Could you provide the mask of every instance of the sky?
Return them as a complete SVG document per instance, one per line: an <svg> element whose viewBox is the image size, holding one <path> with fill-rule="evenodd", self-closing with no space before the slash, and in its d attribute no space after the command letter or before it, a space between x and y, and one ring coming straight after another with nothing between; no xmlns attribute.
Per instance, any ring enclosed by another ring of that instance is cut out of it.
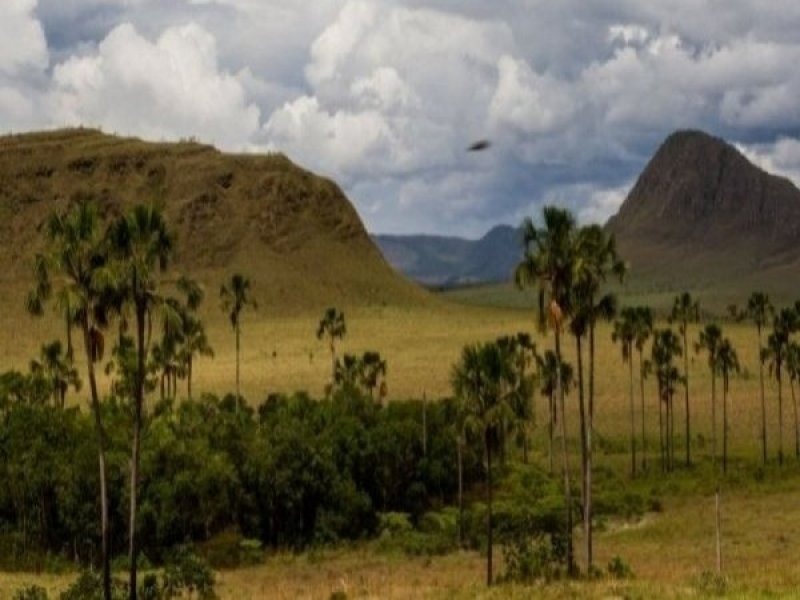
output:
<svg viewBox="0 0 800 600"><path fill-rule="evenodd" d="M235 152L283 152L300 165L335 179L354 203L369 230L378 233L429 233L478 237L496 223L516 224L551 202L571 207L581 222L603 222L615 212L658 145L675 129L699 128L729 140L760 165L800 183L800 4L797 0L131 0L0 0L0 133L80 125L151 140L192 138ZM492 141L489 150L469 154L465 148L480 138Z"/></svg>

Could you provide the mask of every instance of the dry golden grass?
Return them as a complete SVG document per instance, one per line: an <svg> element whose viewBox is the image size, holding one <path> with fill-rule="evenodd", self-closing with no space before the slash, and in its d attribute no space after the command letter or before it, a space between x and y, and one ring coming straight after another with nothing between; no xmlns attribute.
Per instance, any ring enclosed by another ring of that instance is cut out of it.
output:
<svg viewBox="0 0 800 600"><path fill-rule="evenodd" d="M282 555L269 558L263 566L219 573L219 593L223 599L276 598L328 598L333 591L344 589L350 598L429 598L702 597L696 585L701 572L713 569L713 499L701 477L679 479L674 490L651 474L651 485L663 487L664 512L647 515L640 523L613 523L596 537L597 564L604 565L613 555L621 555L638 574L634 582L560 583L547 587L506 586L487 593L483 586L483 558L470 552L438 558L420 559L377 554L368 547L298 556ZM754 486L751 472L760 455L757 353L755 329L745 324L725 324L723 329L737 348L746 374L733 382L730 403L730 428L734 475L723 490L723 522L725 563L733 597L790 596L800 587L800 568L795 561L800 543L793 534L800 519L800 479L795 462L791 397L787 386L784 407L784 449L789 463L783 481L771 470L770 483ZM388 359L390 399L417 397L439 398L450 393L449 373L464 344L522 330L532 332L541 351L553 342L536 331L533 310L466 307L432 301L427 307L344 306L349 331L338 352L358 353L374 348ZM270 391L290 392L301 389L320 395L331 371L327 347L314 336L319 314L307 311L277 317L266 307L243 315L242 368L243 393L257 403ZM598 450L596 463L624 473L627 468L628 398L628 370L621 362L619 347L610 342L610 325L603 324L597 335L597 436L610 442L609 450ZM63 333L54 317L36 322L12 307L0 316L6 334L0 344L0 368L25 368L41 343ZM197 362L195 390L224 393L234 388L233 334L215 299L209 300L205 316L217 357ZM690 350L690 382L695 456L707 465L710 434L710 377L704 359ZM0 576L0 597L32 580L53 590L63 587L70 577L11 575ZM658 433L654 381L646 382L651 459ZM767 379L771 458L776 450L777 420L774 384ZM676 396L676 435L683 435L683 395ZM576 436L575 394L570 397L569 426ZM536 457L543 458L542 428L535 433ZM567 359L574 362L574 341L567 337L564 346ZM683 460L683 443L676 439L676 460ZM543 416L544 402L537 397L538 417ZM699 326L690 329L690 342L696 339ZM736 486L737 477L746 485Z"/></svg>

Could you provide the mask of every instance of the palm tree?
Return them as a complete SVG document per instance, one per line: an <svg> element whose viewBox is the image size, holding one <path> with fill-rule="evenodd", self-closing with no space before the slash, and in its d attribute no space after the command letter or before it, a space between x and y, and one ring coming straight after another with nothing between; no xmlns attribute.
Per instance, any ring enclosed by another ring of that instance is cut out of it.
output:
<svg viewBox="0 0 800 600"><path fill-rule="evenodd" d="M387 371L387 365L386 360L382 359L380 353L367 351L362 355L360 363L360 372L359 377L362 385L368 390L370 397L374 399L374 392L376 388L379 390L379 399L382 400L386 389L385 382Z"/></svg>
<svg viewBox="0 0 800 600"><path fill-rule="evenodd" d="M795 434L795 450L796 458L800 458L800 421L798 421L798 410L794 384L800 377L800 346L797 342L791 341L787 350L786 365L786 369L789 376L791 396L792 400Z"/></svg>
<svg viewBox="0 0 800 600"><path fill-rule="evenodd" d="M203 323L197 316L197 312L203 301L205 296L203 289L197 282L185 276L181 276L177 282L177 287L184 297L184 302L177 305L180 322L180 329L179 336L181 344L178 353L178 361L187 380L187 397L191 402L192 396L192 382L194 357L198 355L210 357L214 357L214 352L208 341Z"/></svg>
<svg viewBox="0 0 800 600"><path fill-rule="evenodd" d="M610 235L600 225L590 225L581 229L577 238L577 255L574 294L575 314L573 318L573 326L577 325L577 334L584 330L588 335L589 348L588 411L581 423L583 458L584 523L586 550L586 564L589 571L592 567L592 454L593 446L592 442L594 407L594 382L595 332L597 320L610 321L616 312L616 297L611 293L601 294L601 289L610 275L616 276L622 282L627 268L625 264L617 255L614 236ZM582 378L580 355L578 362L579 383ZM584 417L583 403L579 414Z"/></svg>
<svg viewBox="0 0 800 600"><path fill-rule="evenodd" d="M66 394L70 386L74 388L76 392L80 392L81 382L78 373L68 356L64 356L61 340L56 340L48 344L42 345L40 353L40 359L31 361L30 368L32 373L44 377L51 389L54 406L64 408Z"/></svg>
<svg viewBox="0 0 800 600"><path fill-rule="evenodd" d="M181 353L181 360L186 364L187 392L187 396L190 401L192 400L192 385L194 357L197 355L214 358L214 350L210 345L202 322L192 314L185 314L183 318L183 345Z"/></svg>
<svg viewBox="0 0 800 600"><path fill-rule="evenodd" d="M257 310L257 304L250 296L251 283L249 279L237 273L232 275L228 284L223 284L220 289L220 297L223 311L228 313L230 322L235 334L236 370L236 385L237 407L240 397L240 346L241 312L249 306Z"/></svg>
<svg viewBox="0 0 800 600"><path fill-rule="evenodd" d="M698 340L695 345L695 350L698 354L704 350L708 356L708 364L711 375L711 398L712 420L712 462L716 464L717 455L716 396L716 375L719 370L717 362L720 345L722 341L722 333L720 327L715 324L708 324L700 333Z"/></svg>
<svg viewBox="0 0 800 600"><path fill-rule="evenodd" d="M635 339L634 344L638 353L639 359L640 392L641 410L642 458L642 467L645 471L647 467L647 449L645 412L645 382L648 372L647 364L643 358L644 348L654 328L654 316L651 308L642 306L634 308L635 314L634 325Z"/></svg>
<svg viewBox="0 0 800 600"><path fill-rule="evenodd" d="M787 361L791 334L798 329L798 318L796 312L790 309L783 309L773 318L773 331L768 337L766 346L762 351L762 361L768 364L770 375L775 376L778 386L779 453L779 464L783 466L783 442L782 380L783 372Z"/></svg>
<svg viewBox="0 0 800 600"><path fill-rule="evenodd" d="M543 228L537 228L529 218L523 223L524 257L515 270L515 282L519 287L538 286L538 324L543 331L548 325L554 330L554 348L557 364L562 364L561 345L561 333L566 320L573 315L572 297L576 266L576 226L574 218L569 211L555 207L549 206L543 209ZM572 538L572 504L567 447L567 431L565 413L564 391L561 380L561 370L556 368L556 392L561 410L562 448L562 461L566 510L567 542L567 561L569 573L575 573L575 568Z"/></svg>
<svg viewBox="0 0 800 600"><path fill-rule="evenodd" d="M129 528L130 590L131 600L136 600L138 551L136 529L139 473L140 446L146 377L146 358L149 352L153 312L163 302L158 292L158 273L167 269L173 250L173 239L167 228L161 209L154 205L138 204L109 226L108 235L118 280L118 287L124 291L135 317L137 363L134 380L133 433L132 437Z"/></svg>
<svg viewBox="0 0 800 600"><path fill-rule="evenodd" d="M774 309L769 300L768 296L762 292L753 292L748 301L744 315L749 317L756 325L758 337L759 361L759 374L762 424L761 430L762 446L762 460L765 465L767 461L767 438L766 415L766 406L764 386L764 362L762 358L764 354L764 348L762 344L762 330L769 320L774 314Z"/></svg>
<svg viewBox="0 0 800 600"><path fill-rule="evenodd" d="M682 351L679 339L671 329L664 329L654 331L654 339L652 347L652 362L658 384L660 404L665 408L665 416L662 420L660 408L660 428L662 440L662 467L665 471L672 470L674 466L674 423L673 398L676 385L681 383L681 377L673 362L675 358L681 355Z"/></svg>
<svg viewBox="0 0 800 600"><path fill-rule="evenodd" d="M510 403L515 421L511 428L516 431L523 450L523 463L528 464L528 444L529 430L535 423L535 406L533 400L537 375L530 369L534 364L538 364L538 355L536 351L536 347L529 334L519 331L516 335L503 337L497 340L498 345L509 354L513 368L510 373L512 377L511 386L509 393Z"/></svg>
<svg viewBox="0 0 800 600"><path fill-rule="evenodd" d="M343 339L347 332L346 327L345 317L343 313L334 307L328 307L324 313L318 325L316 335L318 339L327 338L331 354L332 372L332 378L335 379L336 363L336 351L335 344L337 339L339 340Z"/></svg>
<svg viewBox="0 0 800 600"><path fill-rule="evenodd" d="M553 471L553 444L554 430L557 423L557 414L556 397L558 381L560 375L560 382L565 395L569 394L573 381L573 370L570 364L563 362L561 364L560 374L557 371L557 357L553 351L547 350L543 356L537 358L541 388L541 394L548 399L548 446L549 468L551 475Z"/></svg>
<svg viewBox="0 0 800 600"><path fill-rule="evenodd" d="M70 308L66 310L68 331L73 326L79 327L83 335L92 410L94 421L98 459L100 492L101 558L103 574L103 595L106 600L111 600L110 534L106 463L105 454L107 441L96 380L95 363L101 359L103 337L101 331L106 325L106 307L102 300L103 292L98 283L98 274L105 266L107 259L106 250L99 226L98 212L95 205L88 202L81 202L64 215L51 215L47 225L48 254L37 256L35 269L36 287L28 296L27 305L31 314L42 315L44 303L55 294L57 305Z"/></svg>
<svg viewBox="0 0 800 600"><path fill-rule="evenodd" d="M682 337L683 343L684 370L683 377L685 397L685 413L686 417L685 421L686 443L686 466L691 466L691 453L690 442L691 438L690 425L689 384L689 373L688 326L690 322L699 322L699 302L693 298L687 291L682 294L675 297L670 319L671 322L677 322L679 327L679 331Z"/></svg>
<svg viewBox="0 0 800 600"><path fill-rule="evenodd" d="M361 362L357 356L345 353L341 358L337 358L334 368L334 372L333 385L339 388L353 390L357 389L362 377L362 366Z"/></svg>
<svg viewBox="0 0 800 600"><path fill-rule="evenodd" d="M630 417L631 439L630 443L631 449L631 476L636 477L636 443L634 397L633 352L633 345L636 338L636 329L637 309L632 307L624 307L621 312L619 319L615 321L611 339L616 343L620 343L623 363L629 363L629 397Z"/></svg>
<svg viewBox="0 0 800 600"><path fill-rule="evenodd" d="M487 530L488 542L487 565L487 585L491 585L493 580L492 469L492 453L498 446L502 428L512 417L507 394L503 392L508 389L509 380L513 367L508 353L495 342L464 347L461 359L453 370L451 381L455 395L463 400L466 417L482 435L487 468Z"/></svg>
<svg viewBox="0 0 800 600"><path fill-rule="evenodd" d="M723 472L727 474L728 442L728 422L727 401L729 389L729 381L730 375L739 372L740 366L738 356L729 339L725 337L719 344L717 355L717 368L722 377L723 385Z"/></svg>

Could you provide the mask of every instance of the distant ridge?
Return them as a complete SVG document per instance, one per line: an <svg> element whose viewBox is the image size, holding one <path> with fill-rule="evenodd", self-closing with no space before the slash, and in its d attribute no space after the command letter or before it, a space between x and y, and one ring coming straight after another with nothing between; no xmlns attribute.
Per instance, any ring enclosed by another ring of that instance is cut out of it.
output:
<svg viewBox="0 0 800 600"><path fill-rule="evenodd" d="M783 293L800 293L800 192L788 179L770 174L755 166L735 147L721 139L700 131L678 131L667 138L647 165L616 215L608 221L607 228L616 235L620 252L632 265L631 282L656 287L720 287L740 290L761 289Z"/></svg>
<svg viewBox="0 0 800 600"><path fill-rule="evenodd" d="M218 289L220 280L236 269L251 277L257 297L270 310L292 310L341 303L354 304L428 302L428 294L393 271L368 236L355 209L335 183L296 166L284 155L230 155L197 143L155 143L103 134L97 130L73 129L0 137L0 264L3 279L24 283L30 276L34 253L43 246L42 226L53 211L62 211L82 198L94 198L106 218L113 217L135 202L159 201L177 238L177 267L203 280L213 290Z"/></svg>
<svg viewBox="0 0 800 600"><path fill-rule="evenodd" d="M522 244L518 230L508 225L500 225L493 228L478 240L468 240L464 238L426 235L374 235L373 238L390 264L410 278L429 286L453 286L480 283L492 283L510 281L515 267L522 256Z"/></svg>

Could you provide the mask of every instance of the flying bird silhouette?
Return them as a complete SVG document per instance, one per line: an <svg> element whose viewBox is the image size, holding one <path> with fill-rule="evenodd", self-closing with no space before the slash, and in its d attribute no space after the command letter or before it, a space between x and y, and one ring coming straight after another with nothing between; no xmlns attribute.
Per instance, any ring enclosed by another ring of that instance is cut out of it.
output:
<svg viewBox="0 0 800 600"><path fill-rule="evenodd" d="M473 152L482 151L487 149L492 145L489 141L485 139L477 141L470 145L467 149L468 152Z"/></svg>

